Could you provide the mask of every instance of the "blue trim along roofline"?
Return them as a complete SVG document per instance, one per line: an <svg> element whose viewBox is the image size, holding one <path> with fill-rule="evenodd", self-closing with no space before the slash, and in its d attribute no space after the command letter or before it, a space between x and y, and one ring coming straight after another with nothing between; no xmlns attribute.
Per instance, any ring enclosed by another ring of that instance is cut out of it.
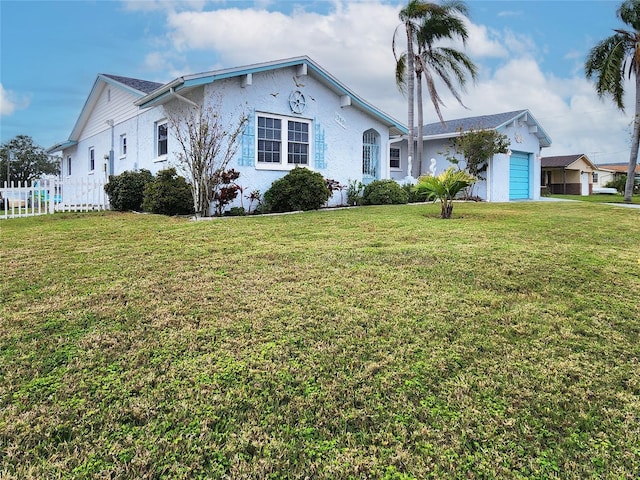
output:
<svg viewBox="0 0 640 480"><path fill-rule="evenodd" d="M225 79L272 70L296 66L305 64L327 86L335 92L344 95L348 95L358 108L379 119L389 127L397 130L397 134L407 134L408 130L406 126L367 102L348 88L307 56L301 56L288 59L251 65L247 66L202 73L180 77L164 85L160 88L136 101L135 104L141 108L149 108L170 100L172 87L177 93L181 90L211 83L217 80Z"/></svg>
<svg viewBox="0 0 640 480"><path fill-rule="evenodd" d="M46 153L50 154L54 152L61 151L72 146L76 146L78 142L69 140L70 141L61 142L54 145L46 149Z"/></svg>
<svg viewBox="0 0 640 480"><path fill-rule="evenodd" d="M423 126L423 138L427 140L430 139L439 139L454 138L472 129L488 129L499 130L520 119L526 116L526 124L537 127L535 134L538 138L542 147L547 147L551 145L551 139L534 117L528 109L515 111L449 120L443 124L439 122L428 124Z"/></svg>

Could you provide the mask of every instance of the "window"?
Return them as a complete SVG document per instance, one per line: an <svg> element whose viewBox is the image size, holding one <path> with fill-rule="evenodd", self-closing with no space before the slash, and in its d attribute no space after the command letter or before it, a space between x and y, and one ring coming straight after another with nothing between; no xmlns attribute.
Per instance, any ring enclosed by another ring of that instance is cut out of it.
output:
<svg viewBox="0 0 640 480"><path fill-rule="evenodd" d="M89 171L93 172L95 169L95 152L94 147L90 147L89 150Z"/></svg>
<svg viewBox="0 0 640 480"><path fill-rule="evenodd" d="M71 176L72 169L71 168L72 159L70 155L68 158L67 156L67 176Z"/></svg>
<svg viewBox="0 0 640 480"><path fill-rule="evenodd" d="M279 119L264 117L258 117L258 163L281 163L281 120Z"/></svg>
<svg viewBox="0 0 640 480"><path fill-rule="evenodd" d="M398 148L390 148L390 168L399 169L400 167L400 149Z"/></svg>
<svg viewBox="0 0 640 480"><path fill-rule="evenodd" d="M267 166L290 167L298 165L309 165L310 149L310 122L298 119L294 120L272 116L258 116L257 153L257 159L258 165ZM286 144L286 149L282 147ZM286 156L282 153L286 151Z"/></svg>
<svg viewBox="0 0 640 480"><path fill-rule="evenodd" d="M598 183L598 173L594 172L592 174L592 182L594 183Z"/></svg>
<svg viewBox="0 0 640 480"><path fill-rule="evenodd" d="M126 134L122 134L121 136L120 134L120 155L122 156L126 156L127 152L127 141Z"/></svg>
<svg viewBox="0 0 640 480"><path fill-rule="evenodd" d="M166 121L161 122L156 122L156 157L166 156L168 151L168 126Z"/></svg>
<svg viewBox="0 0 640 480"><path fill-rule="evenodd" d="M308 164L309 150L309 126L307 123L294 121L288 121L288 163L306 165Z"/></svg>

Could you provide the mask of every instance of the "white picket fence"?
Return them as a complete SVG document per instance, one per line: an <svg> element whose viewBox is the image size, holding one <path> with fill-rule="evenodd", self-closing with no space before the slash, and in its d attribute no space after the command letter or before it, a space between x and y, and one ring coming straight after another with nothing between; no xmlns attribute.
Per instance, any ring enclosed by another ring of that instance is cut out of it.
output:
<svg viewBox="0 0 640 480"><path fill-rule="evenodd" d="M72 212L77 212L109 209L108 199L104 190L105 180L101 179L55 179L42 179L32 182L12 182L8 185L6 181L0 191L0 219L26 217L53 213L57 211Z"/></svg>

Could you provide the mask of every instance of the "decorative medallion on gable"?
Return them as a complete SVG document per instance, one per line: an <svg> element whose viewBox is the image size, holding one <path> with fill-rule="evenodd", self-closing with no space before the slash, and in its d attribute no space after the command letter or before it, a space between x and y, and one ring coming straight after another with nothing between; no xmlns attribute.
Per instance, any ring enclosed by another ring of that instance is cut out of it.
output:
<svg viewBox="0 0 640 480"><path fill-rule="evenodd" d="M306 107L306 99L302 92L296 90L292 91L289 97L289 102L290 108L292 112L298 114L302 114Z"/></svg>

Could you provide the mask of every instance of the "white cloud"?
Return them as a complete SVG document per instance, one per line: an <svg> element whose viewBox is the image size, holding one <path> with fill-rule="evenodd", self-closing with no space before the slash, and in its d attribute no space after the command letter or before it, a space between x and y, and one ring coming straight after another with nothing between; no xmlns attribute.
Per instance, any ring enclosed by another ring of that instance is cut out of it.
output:
<svg viewBox="0 0 640 480"><path fill-rule="evenodd" d="M269 0L259 2L261 8L239 9L232 2L230 8L221 7L210 11L168 9L166 41L173 47L147 57L147 65L174 70L180 58L185 61L193 50L211 52L211 65L197 67L195 71L242 65L303 55L308 55L364 98L401 121L406 121L406 100L396 89L394 77L394 61L391 49L392 35L399 24L398 13L401 6L380 1L354 2L335 0L330 11L325 14L307 11L302 6L288 13L266 10ZM480 68L480 80L476 86L470 85L463 99L469 110L464 109L441 89L447 107L442 111L446 119L495 113L528 108L553 140L553 146L542 153L548 155L586 153L598 162L613 161L628 148L630 115L620 114L610 102L598 99L592 86L576 71L568 78L558 78L540 68L547 51L530 37L507 29L499 30L468 22L469 38L466 51ZM432 105L425 101L425 123L436 121Z"/></svg>
<svg viewBox="0 0 640 480"><path fill-rule="evenodd" d="M0 116L10 116L17 110L23 109L27 108L30 102L29 98L25 96L20 96L9 90L5 90L2 84L0 82Z"/></svg>
<svg viewBox="0 0 640 480"><path fill-rule="evenodd" d="M495 30L491 29L484 25L480 25L467 21L465 23L469 36L466 47L466 52L472 59L487 58L504 58L508 56L508 51L502 38L500 33ZM450 42L457 48L463 49L462 41Z"/></svg>
<svg viewBox="0 0 640 480"><path fill-rule="evenodd" d="M169 11L180 10L202 10L206 4L206 0L124 0L123 3L126 11L161 11L165 10Z"/></svg>

